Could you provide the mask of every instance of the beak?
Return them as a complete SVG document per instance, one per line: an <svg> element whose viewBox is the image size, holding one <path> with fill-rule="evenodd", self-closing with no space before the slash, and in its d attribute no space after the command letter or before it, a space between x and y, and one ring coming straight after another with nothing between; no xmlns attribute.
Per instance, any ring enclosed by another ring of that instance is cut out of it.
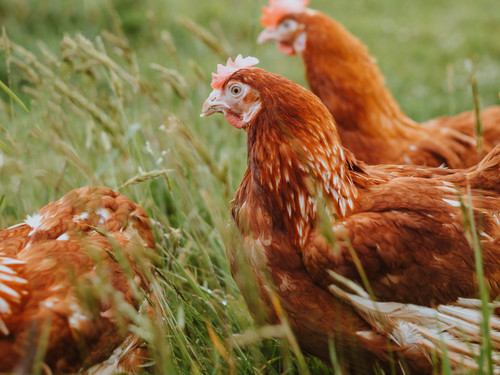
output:
<svg viewBox="0 0 500 375"><path fill-rule="evenodd" d="M199 117L205 117L209 116L214 113L221 112L225 109L228 109L229 107L224 101L220 99L221 91L215 88L204 103L202 108L202 112Z"/></svg>
<svg viewBox="0 0 500 375"><path fill-rule="evenodd" d="M257 39L257 43L259 44L263 44L269 42L276 41L277 43L280 39L280 36L277 28L275 27L268 27L263 30L259 35Z"/></svg>

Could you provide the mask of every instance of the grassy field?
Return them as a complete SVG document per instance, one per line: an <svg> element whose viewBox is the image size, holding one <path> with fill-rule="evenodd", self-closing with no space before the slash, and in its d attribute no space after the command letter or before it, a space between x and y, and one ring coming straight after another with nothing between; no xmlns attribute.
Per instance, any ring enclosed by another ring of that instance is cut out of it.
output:
<svg viewBox="0 0 500 375"><path fill-rule="evenodd" d="M245 133L232 128L221 115L200 120L201 105L210 92L210 73L221 63L239 53L259 57L261 67L306 85L301 60L280 55L272 45L257 46L255 40L261 29L259 20L262 1L222 0L207 1L191 0L94 0L76 1L3 0L0 4L0 23L5 28L0 47L0 80L9 85L29 107L29 114L2 92L0 98L0 227L11 226L71 189L86 185L103 185L114 188L139 203L158 224L155 228L158 250L165 258L156 287L161 299L157 320L136 328L154 350L153 372L160 374L268 374L304 372L286 340L266 339L240 339L256 328L229 271L224 248L234 239L226 224L230 221L229 204L246 167ZM500 4L498 0L384 1L313 0L311 6L337 18L368 45L387 79L389 86L405 111L417 121L474 108L469 81L470 66L476 66L482 107L499 103L500 79ZM312 358L306 360L310 373L334 373Z"/></svg>

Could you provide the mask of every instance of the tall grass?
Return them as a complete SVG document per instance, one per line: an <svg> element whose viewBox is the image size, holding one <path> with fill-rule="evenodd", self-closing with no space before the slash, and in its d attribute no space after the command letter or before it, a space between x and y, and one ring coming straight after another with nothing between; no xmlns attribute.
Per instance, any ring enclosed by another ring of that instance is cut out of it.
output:
<svg viewBox="0 0 500 375"><path fill-rule="evenodd" d="M0 4L0 20L6 31L1 41L0 79L28 106L29 114L16 104L11 94L0 93L0 227L10 226L76 186L105 185L116 189L144 207L155 222L156 247L163 261L151 279L156 308L153 316L132 313L134 331L152 347L152 372L159 374L223 374L334 373L319 361L301 356L286 326L257 328L231 275L224 249L239 238L230 224L229 204L247 165L244 133L231 128L221 116L202 121L198 118L201 105L210 92L210 73L231 54L256 55L263 67L305 84L301 61L280 55L270 46L256 46L262 1L217 0L212 2L163 0L127 1L87 1L78 3L6 0ZM482 0L473 4L448 0L438 3L429 0L419 3L388 1L376 3L364 0L352 4L344 1L313 0L311 5L339 19L370 46L403 108L418 120L473 108L463 60L478 55L477 80L483 107L497 102L500 78L497 13L482 10L498 6L494 0Z"/></svg>

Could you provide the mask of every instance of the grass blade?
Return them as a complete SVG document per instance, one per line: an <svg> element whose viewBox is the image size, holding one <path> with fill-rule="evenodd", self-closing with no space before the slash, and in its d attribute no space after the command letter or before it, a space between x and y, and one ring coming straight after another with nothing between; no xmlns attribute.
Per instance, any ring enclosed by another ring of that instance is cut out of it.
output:
<svg viewBox="0 0 500 375"><path fill-rule="evenodd" d="M1 88L16 102L28 113L30 113L30 112L26 106L12 90L5 84L0 80L0 88Z"/></svg>

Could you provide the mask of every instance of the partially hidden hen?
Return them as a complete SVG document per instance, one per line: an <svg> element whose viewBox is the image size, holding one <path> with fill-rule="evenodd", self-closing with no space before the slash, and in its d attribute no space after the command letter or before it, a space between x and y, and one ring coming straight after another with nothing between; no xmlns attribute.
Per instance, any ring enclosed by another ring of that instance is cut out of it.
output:
<svg viewBox="0 0 500 375"><path fill-rule="evenodd" d="M232 215L246 242L247 257L257 281L270 320L275 323L278 318L266 274L270 275L280 302L303 350L326 361L330 359L328 339L333 339L335 348L342 354L344 366L353 373L371 373L373 363L378 361L384 369L389 367L391 350L416 373L431 372L431 354L444 335L434 330L432 335L426 321L430 319L464 298L472 299L477 306L478 289L474 251L470 240L475 234L482 249L484 279L491 302L500 294L500 145L476 166L462 170L391 165L371 166L359 161L341 145L333 118L321 101L311 92L281 76L256 68L257 58L238 56L235 61L229 59L226 66L220 65L212 81L213 91L203 105L202 117L221 112L234 127L245 130L247 137L248 167L233 201ZM374 300L348 291L339 280L346 280L365 287L364 276L380 306L374 308ZM475 368L463 347L461 352L449 348L454 365ZM235 255L228 249L232 272L237 282L242 280ZM499 319L495 316L493 334L499 346ZM465 307L457 316L462 317L478 313ZM387 313L388 325L378 318L377 310ZM478 324L472 324L476 337L466 339L478 343ZM447 326L445 314L439 317L441 327ZM455 343L464 339L459 334L447 343ZM476 219L467 224L468 209ZM424 330L436 340L421 336Z"/></svg>
<svg viewBox="0 0 500 375"><path fill-rule="evenodd" d="M321 12L306 7L310 0L270 0L270 6L263 8L262 24L266 27L257 40L261 43L275 41L282 53L289 55L297 54L301 56L311 90L320 97L335 119L341 141L358 159L370 164L411 164L433 166L445 165L451 168L463 168L473 166L500 141L500 106L491 106L480 112L483 131L479 154L476 138L476 117L474 112L470 111L451 117L439 117L419 125L404 113L388 88L374 58L368 52L367 47L340 24Z"/></svg>
<svg viewBox="0 0 500 375"><path fill-rule="evenodd" d="M144 210L124 196L108 188L102 187L86 187L70 191L60 199L47 205L38 212L29 216L20 224L0 230L0 372L32 373L36 360L41 354L45 368L54 373L73 373L105 360L128 337L128 320L120 309L127 308L139 309L138 288L147 288L147 280L136 261L140 257L144 258L143 264L147 264L148 254L154 254L154 241L150 225L150 220Z"/></svg>

